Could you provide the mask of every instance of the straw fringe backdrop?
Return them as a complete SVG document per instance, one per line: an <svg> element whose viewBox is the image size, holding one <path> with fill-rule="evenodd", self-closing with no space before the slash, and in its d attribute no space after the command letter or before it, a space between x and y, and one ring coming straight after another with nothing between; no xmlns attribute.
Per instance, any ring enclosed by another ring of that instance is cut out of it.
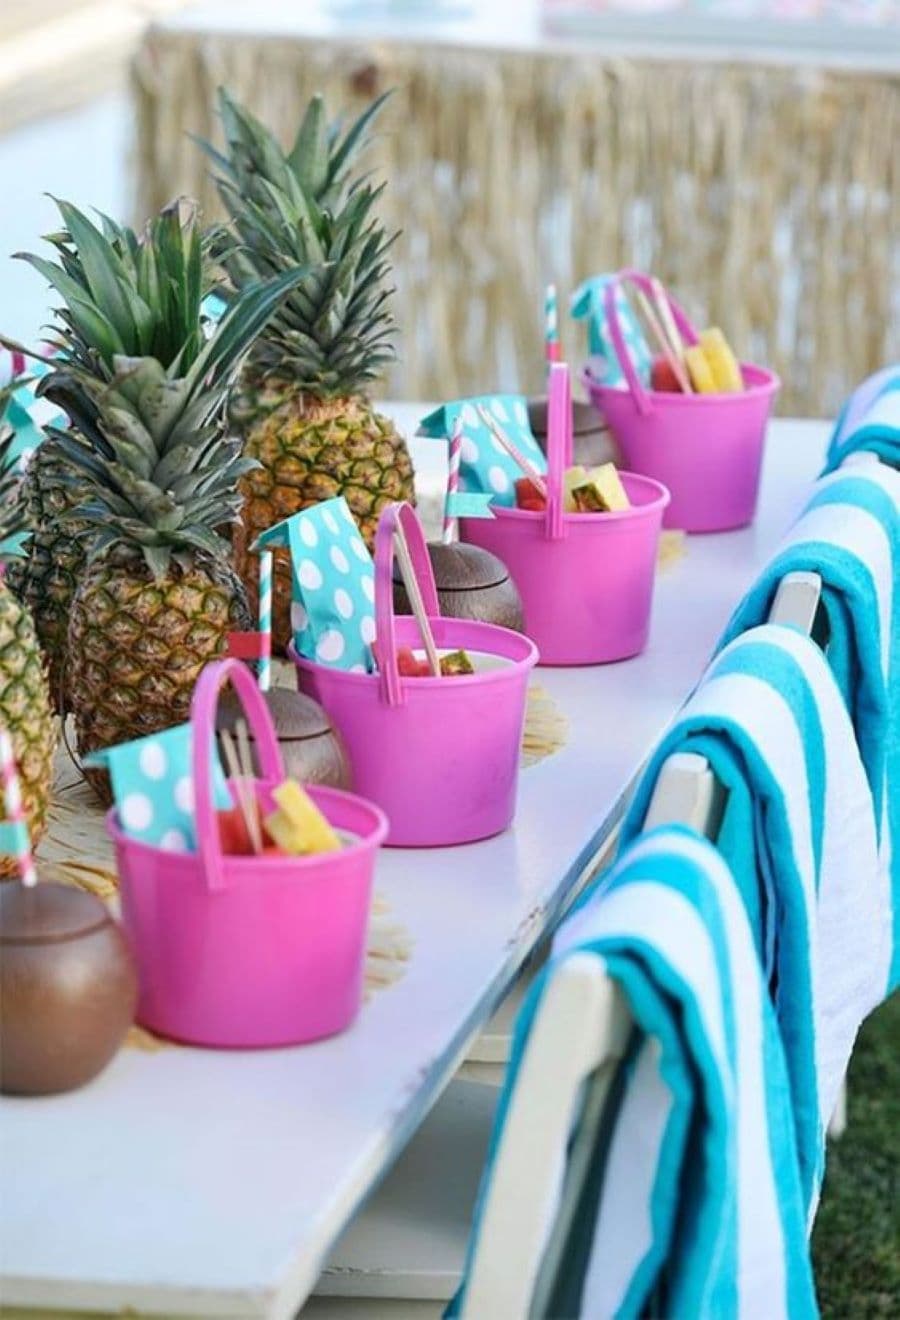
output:
<svg viewBox="0 0 900 1320"><path fill-rule="evenodd" d="M721 323L741 355L772 365L782 377L781 412L804 415L831 414L854 383L888 360L900 358L900 177L900 77L882 74L747 65L434 48L405 44L232 38L160 29L150 29L132 69L138 119L139 205L144 215L181 191L197 196L209 217L218 212L206 162L187 134L218 137L213 105L217 84L226 85L288 139L309 96L317 90L351 114L382 88L397 87L378 145L377 168L390 180L383 204L386 221L404 230L395 252L402 357L386 387L392 397L447 398L497 387L539 390L543 373L540 345L543 283L552 277L565 295L586 275L628 263L656 270L677 291L694 320ZM576 363L583 354L583 331L562 318L563 349Z"/></svg>

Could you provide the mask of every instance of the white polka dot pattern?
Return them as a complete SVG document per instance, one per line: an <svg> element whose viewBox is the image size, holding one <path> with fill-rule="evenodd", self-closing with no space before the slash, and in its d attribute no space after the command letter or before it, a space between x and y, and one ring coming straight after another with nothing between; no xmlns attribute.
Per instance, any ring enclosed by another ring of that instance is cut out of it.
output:
<svg viewBox="0 0 900 1320"><path fill-rule="evenodd" d="M194 850L196 834L194 816L195 795L191 754L192 732L190 725L184 724L135 741L105 750L92 759L109 768L120 825L125 832L147 843L167 851L182 852ZM211 758L213 801L216 809L222 810L231 806L231 799L218 756L215 752Z"/></svg>
<svg viewBox="0 0 900 1320"><path fill-rule="evenodd" d="M452 434L457 418L462 422L463 432L460 455L459 490L466 493L490 496L493 504L511 507L515 502L514 483L525 474L479 415L478 406L488 409L496 426L500 427L518 450L542 473L546 473L546 460L530 428L525 400L521 396L489 395L448 403L425 418L421 424L421 432L429 436L446 438Z"/></svg>
<svg viewBox="0 0 900 1320"><path fill-rule="evenodd" d="M154 814L152 802L147 795L135 792L127 795L121 803L119 808L121 820L126 829L132 832L144 832L152 823Z"/></svg>
<svg viewBox="0 0 900 1320"><path fill-rule="evenodd" d="M294 645L300 656L349 671L360 664L367 673L375 668L369 642L361 636L360 619L370 614L374 596L374 564L347 502L340 496L305 509L267 531L259 540L260 547L287 545L291 553L293 576L291 620Z"/></svg>
<svg viewBox="0 0 900 1320"><path fill-rule="evenodd" d="M577 319L587 319L588 349L592 359L591 370L607 386L625 386L625 379L611 337L605 311L605 289L613 277L607 273L585 281L574 294L572 302L573 314ZM644 384L649 384L652 355L642 330L621 286L615 294L616 308L625 344L637 373Z"/></svg>
<svg viewBox="0 0 900 1320"><path fill-rule="evenodd" d="M345 639L339 631L331 629L323 633L316 644L316 658L325 663L332 663L340 659L345 650Z"/></svg>
<svg viewBox="0 0 900 1320"><path fill-rule="evenodd" d="M160 742L156 740L149 740L142 748L139 754L139 763L142 771L150 780L159 780L165 776L167 768L167 760L165 752Z"/></svg>

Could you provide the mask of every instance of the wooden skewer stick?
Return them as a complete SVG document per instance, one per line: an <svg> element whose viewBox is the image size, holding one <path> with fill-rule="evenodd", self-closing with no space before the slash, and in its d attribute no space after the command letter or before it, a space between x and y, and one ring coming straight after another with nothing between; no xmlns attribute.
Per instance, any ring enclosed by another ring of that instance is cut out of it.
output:
<svg viewBox="0 0 900 1320"><path fill-rule="evenodd" d="M255 852L261 852L261 847L257 848L257 837L255 827L258 823L254 809L255 804L252 799L248 801L247 792L231 733L225 730L220 735L229 775L235 786L239 807L243 816L248 835Z"/></svg>
<svg viewBox="0 0 900 1320"><path fill-rule="evenodd" d="M233 740L230 732L226 730L221 732L219 736L226 762L229 777L234 785L240 809L246 826L248 837L251 837L250 814L247 807L242 777Z"/></svg>
<svg viewBox="0 0 900 1320"><path fill-rule="evenodd" d="M660 280L654 276L651 280L652 297L663 329L668 339L672 349L681 364L684 360L684 347L682 339L673 315L667 294Z"/></svg>
<svg viewBox="0 0 900 1320"><path fill-rule="evenodd" d="M239 719L236 725L239 763L246 783L252 824L251 837L255 852L259 855L263 850L263 841L259 818L259 810L255 787L255 776L248 729L245 720Z"/></svg>
<svg viewBox="0 0 900 1320"><path fill-rule="evenodd" d="M419 628L426 654L433 676L437 677L441 675L440 661L427 615L403 528L398 524L394 534L395 549L407 595Z"/></svg>
<svg viewBox="0 0 900 1320"><path fill-rule="evenodd" d="M645 294L639 289L635 291L640 309L657 343L658 347L669 363L682 391L686 393L693 393L692 387L682 364L674 355L663 330Z"/></svg>
<svg viewBox="0 0 900 1320"><path fill-rule="evenodd" d="M547 500L547 489L543 476L529 459L525 457L500 427L487 409L481 404L477 404L476 409L481 419L491 432L494 437L514 461L531 480L543 498Z"/></svg>

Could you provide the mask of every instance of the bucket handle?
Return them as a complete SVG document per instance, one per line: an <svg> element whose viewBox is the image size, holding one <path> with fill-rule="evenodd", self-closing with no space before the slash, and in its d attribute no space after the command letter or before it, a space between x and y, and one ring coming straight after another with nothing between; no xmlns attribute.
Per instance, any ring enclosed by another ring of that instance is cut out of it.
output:
<svg viewBox="0 0 900 1320"><path fill-rule="evenodd" d="M551 363L548 382L547 445L547 501L545 519L545 534L550 541L562 539L567 535L564 514L564 474L573 461L573 420L570 370L566 362Z"/></svg>
<svg viewBox="0 0 900 1320"><path fill-rule="evenodd" d="M393 587L394 534L401 527L405 534L415 575L419 585L426 614L429 619L440 617L440 607L432 568L422 527L412 507L407 502L396 502L385 507L380 516L375 539L375 596L376 636L382 701L391 706L403 705L405 699L397 665Z"/></svg>
<svg viewBox="0 0 900 1320"><path fill-rule="evenodd" d="M634 269L627 268L620 271L608 282L604 291L604 308L611 339L619 363L638 411L647 416L653 409L653 405L635 369L623 335L615 297L618 287L628 281L652 298L653 291L650 277ZM666 290L666 297L678 329L685 340L692 345L699 341L696 330L676 300Z"/></svg>
<svg viewBox="0 0 900 1320"><path fill-rule="evenodd" d="M216 714L221 691L230 680L252 728L262 777L280 782L286 777L279 744L268 708L253 676L245 664L232 658L209 663L202 671L195 687L191 709L192 743L192 764L195 798L195 827L198 851L202 862L208 890L215 891L225 887L220 837L213 805L211 758L216 729Z"/></svg>

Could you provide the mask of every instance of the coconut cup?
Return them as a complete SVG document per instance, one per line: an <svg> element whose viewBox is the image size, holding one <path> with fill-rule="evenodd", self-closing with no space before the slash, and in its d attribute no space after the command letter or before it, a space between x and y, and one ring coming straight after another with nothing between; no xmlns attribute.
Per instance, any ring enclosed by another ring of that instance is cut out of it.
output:
<svg viewBox="0 0 900 1320"><path fill-rule="evenodd" d="M122 931L99 899L77 888L49 882L27 887L18 882L0 888L0 1089L8 1094L39 1095L68 1091L84 1085L102 1071L116 1053L135 1015L138 985L134 961Z"/></svg>
<svg viewBox="0 0 900 1320"><path fill-rule="evenodd" d="M436 584L441 611L444 616L488 623L521 632L525 624L520 596L504 564L494 554L475 546L458 542L448 544L430 542L428 549ZM396 563L394 569L394 608L397 613L411 614L411 607Z"/></svg>
<svg viewBox="0 0 900 1320"><path fill-rule="evenodd" d="M589 401L573 400L573 462L588 468L609 461L620 463L620 455L611 432L605 425L600 415ZM541 448L546 452L547 414L547 399L545 395L528 399L528 413L530 426Z"/></svg>
<svg viewBox="0 0 900 1320"><path fill-rule="evenodd" d="M341 739L330 723L324 710L314 699L298 691L282 687L274 687L263 694L278 737L287 776L302 783L347 789L352 786L349 762ZM217 715L217 730L234 732L238 721L245 718L242 706L229 690L220 698ZM251 744L253 740L253 729L248 729Z"/></svg>

